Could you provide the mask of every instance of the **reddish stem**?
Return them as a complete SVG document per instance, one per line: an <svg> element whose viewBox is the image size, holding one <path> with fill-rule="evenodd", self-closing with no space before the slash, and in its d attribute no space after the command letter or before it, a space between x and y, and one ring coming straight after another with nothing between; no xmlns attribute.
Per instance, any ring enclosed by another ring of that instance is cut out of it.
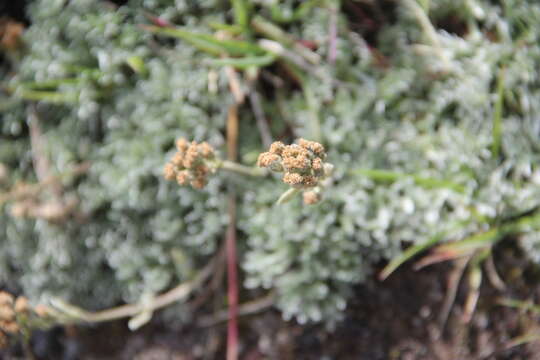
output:
<svg viewBox="0 0 540 360"><path fill-rule="evenodd" d="M236 198L233 185L231 183L228 190L228 206L229 222L226 235L226 250L227 268L228 294L229 312L227 338L227 360L238 360L238 354L238 286L237 263L236 236ZM232 105L229 109L227 123L227 130L228 160L235 161L237 156L238 130L238 109L237 105Z"/></svg>
<svg viewBox="0 0 540 360"><path fill-rule="evenodd" d="M227 360L236 360L238 357L238 286L237 265L236 240L236 201L234 193L230 191L229 198L229 224L227 229L226 242L227 264L228 286L229 317L228 322L227 351Z"/></svg>

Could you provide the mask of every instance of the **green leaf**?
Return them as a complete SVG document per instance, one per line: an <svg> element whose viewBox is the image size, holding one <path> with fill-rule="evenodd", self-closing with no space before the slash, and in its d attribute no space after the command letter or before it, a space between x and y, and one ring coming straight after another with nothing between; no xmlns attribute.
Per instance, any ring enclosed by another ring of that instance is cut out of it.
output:
<svg viewBox="0 0 540 360"><path fill-rule="evenodd" d="M365 176L370 178L373 180L383 182L392 182L409 177L412 178L417 185L427 188L447 188L455 191L461 193L465 192L465 187L459 184L454 183L450 181L424 177L414 174L410 174L378 169L354 169L353 173Z"/></svg>
<svg viewBox="0 0 540 360"><path fill-rule="evenodd" d="M494 227L487 231L470 236L462 240L447 244L442 245L437 248L437 251L454 253L458 255L464 255L485 247L493 246L498 241L511 234L533 230L538 230L540 227L540 214L536 212L536 214L518 219L518 220L495 227Z"/></svg>
<svg viewBox="0 0 540 360"><path fill-rule="evenodd" d="M247 28L249 21L249 10L247 2L244 0L231 0L231 2L233 6L234 13L235 23L245 29Z"/></svg>
<svg viewBox="0 0 540 360"><path fill-rule="evenodd" d="M218 22L209 22L208 24L212 29L225 31L233 35L237 35L242 33L243 32L243 28L241 26L235 25L226 24Z"/></svg>
<svg viewBox="0 0 540 360"><path fill-rule="evenodd" d="M390 275L400 266L421 252L431 247L443 239L444 235L443 233L439 233L431 238L424 242L410 247L404 252L391 260L379 274L379 280L383 281Z"/></svg>
<svg viewBox="0 0 540 360"><path fill-rule="evenodd" d="M217 56L227 54L233 56L260 55L265 55L266 51L257 45L245 41L233 40L225 40L217 39L214 35L195 33L179 28L151 26L145 25L143 28L155 34L160 35L178 38L186 41L200 50Z"/></svg>
<svg viewBox="0 0 540 360"><path fill-rule="evenodd" d="M217 59L209 59L204 62L211 66L231 66L240 69L246 69L252 67L263 67L272 64L276 59L276 57L270 54L258 57L227 58Z"/></svg>

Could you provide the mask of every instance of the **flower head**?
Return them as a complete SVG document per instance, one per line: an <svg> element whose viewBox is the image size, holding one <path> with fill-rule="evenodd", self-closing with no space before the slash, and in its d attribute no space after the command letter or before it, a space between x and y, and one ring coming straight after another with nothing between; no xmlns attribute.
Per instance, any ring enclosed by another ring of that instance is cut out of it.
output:
<svg viewBox="0 0 540 360"><path fill-rule="evenodd" d="M16 298L11 294L4 291L0 291L0 349L7 346L8 344L9 337L20 333L22 329L27 329L35 326L40 327L44 324L43 319L52 319L50 308L44 305L39 305L32 307L26 297L20 296Z"/></svg>
<svg viewBox="0 0 540 360"><path fill-rule="evenodd" d="M190 144L185 138L179 138L176 142L176 147L177 151L170 160L164 167L163 173L166 180L176 180L179 185L183 185L190 184L193 188L200 189L204 187L208 180L208 175L216 170L213 164L215 156L214 148L206 142L198 143L193 140Z"/></svg>
<svg viewBox="0 0 540 360"><path fill-rule="evenodd" d="M306 204L312 204L317 202L320 198L319 193L308 193L306 196L307 191L312 190L320 185L320 182L330 175L326 170L332 168L331 164L325 163L326 153L323 145L317 142L303 139L298 139L297 144L285 145L279 141L271 144L269 151L260 154L258 160L258 166L268 168L273 171L278 172L284 172L282 181L296 189L305 190L304 199Z"/></svg>

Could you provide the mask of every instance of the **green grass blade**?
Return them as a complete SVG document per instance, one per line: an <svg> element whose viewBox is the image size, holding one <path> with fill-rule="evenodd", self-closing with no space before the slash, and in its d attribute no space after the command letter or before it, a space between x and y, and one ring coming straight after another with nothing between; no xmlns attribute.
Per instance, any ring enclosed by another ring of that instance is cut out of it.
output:
<svg viewBox="0 0 540 360"><path fill-rule="evenodd" d="M205 63L211 66L231 66L240 69L246 69L252 67L263 67L272 64L276 59L276 57L270 54L258 57L227 58L217 59L208 59Z"/></svg>
<svg viewBox="0 0 540 360"><path fill-rule="evenodd" d="M503 298L496 301L499 305L507 307L516 308L522 311L528 311L538 315L540 315L540 306L533 303L529 301L524 301L513 299Z"/></svg>
<svg viewBox="0 0 540 360"><path fill-rule="evenodd" d="M449 252L457 254L461 254L472 253L472 252L482 248L491 246L508 235L533 230L538 230L540 227L540 213L537 213L530 216L523 217L515 221L492 228L488 231L472 235L462 240L447 244L442 245L437 248L437 251L445 252Z"/></svg>
<svg viewBox="0 0 540 360"><path fill-rule="evenodd" d="M78 101L78 93L68 93L52 91L40 91L25 89L20 89L16 92L16 96L17 96L25 100L42 101L54 103L73 103Z"/></svg>
<svg viewBox="0 0 540 360"><path fill-rule="evenodd" d="M430 248L443 239L444 235L441 233L436 235L424 242L410 247L404 252L391 260L379 274L379 280L383 281L391 275L396 269L419 253L425 250Z"/></svg>
<svg viewBox="0 0 540 360"><path fill-rule="evenodd" d="M225 23L215 22L212 22L208 23L208 26L215 30L228 32L229 34L236 35L240 34L243 32L243 28L237 25L223 24Z"/></svg>
<svg viewBox="0 0 540 360"><path fill-rule="evenodd" d="M248 6L247 1L243 0L231 0L231 1L233 8L234 13L235 23L240 26L244 29L247 29L249 21L249 10Z"/></svg>
<svg viewBox="0 0 540 360"><path fill-rule="evenodd" d="M447 188L461 193L465 192L465 188L459 184L454 183L450 181L424 177L414 174L410 174L378 169L357 169L352 171L354 173L368 177L375 181L386 182L392 182L406 178L412 178L417 185L428 188Z"/></svg>
<svg viewBox="0 0 540 360"><path fill-rule="evenodd" d="M68 84L68 85L75 84L81 82L82 78L64 78L62 79L56 79L46 80L38 82L22 82L18 84L22 87L29 89L37 90L50 89L56 88L61 85Z"/></svg>
<svg viewBox="0 0 540 360"><path fill-rule="evenodd" d="M164 27L146 25L142 27L148 31L158 35L173 37L184 40L202 51L204 51L217 56L224 54L228 54L232 56L265 55L266 51L257 45L245 41L233 40L224 40L218 39L212 35L196 33L184 30L180 28Z"/></svg>

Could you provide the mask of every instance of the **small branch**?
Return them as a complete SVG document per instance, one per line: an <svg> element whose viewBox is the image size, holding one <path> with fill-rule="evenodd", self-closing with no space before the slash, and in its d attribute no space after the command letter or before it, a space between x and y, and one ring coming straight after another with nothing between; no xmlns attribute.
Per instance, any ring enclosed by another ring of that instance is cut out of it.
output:
<svg viewBox="0 0 540 360"><path fill-rule="evenodd" d="M161 308L188 297L192 292L200 287L213 271L216 260L214 257L206 266L193 280L183 283L172 289L156 297L151 303L143 305L141 304L128 304L101 311L94 312L90 312L57 299L51 299L51 305L59 311L59 315L67 317L63 323L75 323L80 321L90 323L95 323L109 321L130 317L137 315L142 311L154 311Z"/></svg>

